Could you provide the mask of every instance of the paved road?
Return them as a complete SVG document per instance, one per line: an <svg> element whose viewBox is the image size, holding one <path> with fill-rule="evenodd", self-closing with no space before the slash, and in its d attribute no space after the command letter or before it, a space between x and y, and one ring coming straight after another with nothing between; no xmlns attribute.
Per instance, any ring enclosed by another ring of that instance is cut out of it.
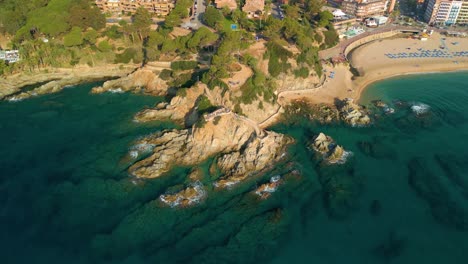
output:
<svg viewBox="0 0 468 264"><path fill-rule="evenodd" d="M203 14L204 14L206 9L205 2L204 0L195 0L194 3L194 7L193 11L194 11L191 17L186 20L181 26L185 28L199 29L202 25L203 27L202 18Z"/></svg>

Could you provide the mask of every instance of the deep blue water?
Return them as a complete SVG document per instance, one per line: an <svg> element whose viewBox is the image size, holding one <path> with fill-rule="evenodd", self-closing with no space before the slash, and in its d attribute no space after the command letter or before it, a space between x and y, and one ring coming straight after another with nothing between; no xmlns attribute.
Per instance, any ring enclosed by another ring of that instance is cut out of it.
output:
<svg viewBox="0 0 468 264"><path fill-rule="evenodd" d="M140 124L132 122L133 115L144 107L153 105L164 99L130 94L112 94L92 95L88 93L93 84L87 84L67 89L60 93L14 103L0 102L0 135L3 141L0 151L0 244L3 253L2 263L310 263L466 263L468 255L468 73L445 73L401 77L376 83L366 90L361 102L373 109L374 125L364 128L353 128L340 124L320 125L300 117L292 123L276 125L273 129L294 137L297 143L291 147L287 161L278 165L271 173L248 181L228 191L208 190L208 198L202 204L184 209L163 208L157 201L160 194L183 188L189 168L179 168L160 179L135 182L126 174L127 164L121 160L137 138L175 125L160 123ZM344 165L324 166L304 145L317 132L325 132L354 155ZM261 200L251 192L254 188L276 174L284 175L285 182L268 200ZM371 100L380 99L396 110L389 116L379 109L371 107ZM206 174L202 181L208 187L214 179ZM301 171L300 177L288 174L292 170ZM211 161L207 161L202 167L207 172ZM415 110L428 110L418 115Z"/></svg>

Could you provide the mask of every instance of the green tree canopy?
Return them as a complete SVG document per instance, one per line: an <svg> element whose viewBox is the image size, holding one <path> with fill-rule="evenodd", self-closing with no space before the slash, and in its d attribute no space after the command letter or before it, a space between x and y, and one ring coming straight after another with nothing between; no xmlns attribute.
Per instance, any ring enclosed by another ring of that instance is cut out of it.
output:
<svg viewBox="0 0 468 264"><path fill-rule="evenodd" d="M67 34L64 37L64 45L68 47L74 46L78 46L83 44L83 42L82 29L78 27L73 27L71 31Z"/></svg>
<svg viewBox="0 0 468 264"><path fill-rule="evenodd" d="M318 26L321 27L327 27L333 19L334 18L333 14L328 11L323 11L319 13L319 17Z"/></svg>
<svg viewBox="0 0 468 264"><path fill-rule="evenodd" d="M69 12L70 14L68 20L69 24L73 27L76 26L80 27L84 29L91 27L98 30L104 28L106 23L104 14L102 14L100 10L95 6L91 5L90 1L86 0L75 0L71 6Z"/></svg>
<svg viewBox="0 0 468 264"><path fill-rule="evenodd" d="M132 22L133 28L138 35L140 39L141 40L142 40L148 36L150 31L150 27L152 23L151 15L146 8L142 7L139 7L136 12L132 17Z"/></svg>
<svg viewBox="0 0 468 264"><path fill-rule="evenodd" d="M207 25L213 28L215 27L217 23L221 22L224 18L222 14L219 10L214 7L210 6L208 6L203 16L203 20L205 23Z"/></svg>

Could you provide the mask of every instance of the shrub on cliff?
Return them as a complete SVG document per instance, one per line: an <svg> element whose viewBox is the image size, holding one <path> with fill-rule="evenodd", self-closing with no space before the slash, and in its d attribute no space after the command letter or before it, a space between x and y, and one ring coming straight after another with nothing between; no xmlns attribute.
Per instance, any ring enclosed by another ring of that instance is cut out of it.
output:
<svg viewBox="0 0 468 264"><path fill-rule="evenodd" d="M198 62L196 61L175 61L171 63L171 69L175 71L191 70L196 68L198 66Z"/></svg>
<svg viewBox="0 0 468 264"><path fill-rule="evenodd" d="M172 75L172 71L167 69L163 69L159 75L159 79L160 77L161 79L166 81L170 79Z"/></svg>
<svg viewBox="0 0 468 264"><path fill-rule="evenodd" d="M294 70L294 74L296 78L307 78L309 76L309 72L308 68L304 67L302 67L299 69Z"/></svg>
<svg viewBox="0 0 468 264"><path fill-rule="evenodd" d="M64 36L64 44L66 47L77 46L82 45L83 43L82 29L78 27L74 27L68 34Z"/></svg>
<svg viewBox="0 0 468 264"><path fill-rule="evenodd" d="M143 54L142 54L141 50L137 50L134 48L127 48L122 54L118 54L117 53L115 62L118 63L129 63L132 59L134 63L141 63L143 58Z"/></svg>
<svg viewBox="0 0 468 264"><path fill-rule="evenodd" d="M112 50L112 47L107 40L102 40L104 41L99 42L98 47L97 45L98 50L102 52L106 52Z"/></svg>

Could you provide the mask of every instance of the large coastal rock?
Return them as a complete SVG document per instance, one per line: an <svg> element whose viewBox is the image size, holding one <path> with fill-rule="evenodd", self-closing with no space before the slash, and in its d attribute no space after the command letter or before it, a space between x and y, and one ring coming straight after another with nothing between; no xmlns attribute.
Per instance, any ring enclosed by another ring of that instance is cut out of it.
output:
<svg viewBox="0 0 468 264"><path fill-rule="evenodd" d="M354 126L362 126L370 124L371 121L369 117L365 111L364 111L363 107L359 105L354 103L352 99L346 99L337 103L337 107L339 111L341 120L342 120L348 124Z"/></svg>
<svg viewBox="0 0 468 264"><path fill-rule="evenodd" d="M314 151L322 155L325 161L330 164L339 163L344 163L348 154L342 146L337 145L333 139L329 136L328 136L323 133L319 133L309 145Z"/></svg>
<svg viewBox="0 0 468 264"><path fill-rule="evenodd" d="M219 155L218 164L220 170L224 176L223 179L231 181L239 181L251 174L262 170L281 159L284 148L293 140L283 135L272 132L263 133L253 124L234 114L221 115L216 122L209 120L203 127L190 130L172 130L154 134L140 140L137 144L150 145L155 146L151 155L145 159L137 162L129 168L129 173L138 178L157 178L172 169L174 165L191 166L198 164L210 157Z"/></svg>
<svg viewBox="0 0 468 264"><path fill-rule="evenodd" d="M113 80L106 81L102 86L93 88L91 92L94 93L101 93L109 91L112 92L141 91L151 95L157 96L164 95L167 93L168 86L165 81L159 78L158 74L151 70L146 68L141 68L125 77Z"/></svg>
<svg viewBox="0 0 468 264"><path fill-rule="evenodd" d="M135 120L139 122L145 122L159 120L171 120L178 123L184 122L187 115L190 111L194 108L198 98L202 95L207 88L205 84L199 83L189 89L184 89L184 93L173 97L170 103L162 103L158 104L155 108L146 109L136 114Z"/></svg>

